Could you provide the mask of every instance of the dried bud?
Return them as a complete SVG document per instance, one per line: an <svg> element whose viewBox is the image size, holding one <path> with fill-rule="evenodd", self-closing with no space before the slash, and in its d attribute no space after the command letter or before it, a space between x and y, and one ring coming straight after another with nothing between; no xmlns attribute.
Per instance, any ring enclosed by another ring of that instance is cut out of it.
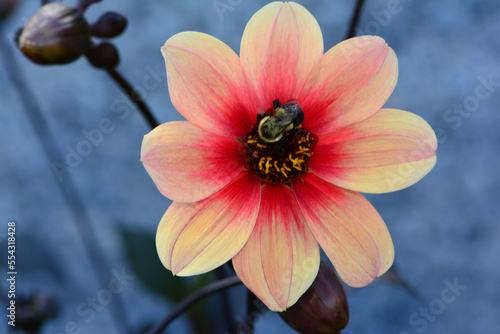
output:
<svg viewBox="0 0 500 334"><path fill-rule="evenodd" d="M44 293L35 293L28 296L21 296L16 302L16 326L30 332L36 333L45 321L58 315L58 305L54 298Z"/></svg>
<svg viewBox="0 0 500 334"><path fill-rule="evenodd" d="M343 287L334 270L322 261L320 266L319 273L309 289L302 295L296 303L285 311L280 313L282 319L294 329L303 334L337 334L348 324L349 314L347 300Z"/></svg>
<svg viewBox="0 0 500 334"><path fill-rule="evenodd" d="M0 0L0 21L2 20L11 14L17 7L19 3L19 0Z"/></svg>
<svg viewBox="0 0 500 334"><path fill-rule="evenodd" d="M125 29L127 25L127 19L122 15L118 13L114 12L106 12L94 23L90 27L92 35L96 37L105 38L112 38L117 36L121 34Z"/></svg>
<svg viewBox="0 0 500 334"><path fill-rule="evenodd" d="M31 18L23 29L19 38L19 47L25 55L33 61L40 64L65 64L73 61L86 52L90 45L90 30L87 22L78 10L59 2L54 2L42 6L36 14Z"/></svg>
<svg viewBox="0 0 500 334"><path fill-rule="evenodd" d="M92 46L88 51L86 55L90 63L94 66L98 68L112 68L116 67L119 63L119 54L116 48L113 44L107 42L103 42L96 46Z"/></svg>

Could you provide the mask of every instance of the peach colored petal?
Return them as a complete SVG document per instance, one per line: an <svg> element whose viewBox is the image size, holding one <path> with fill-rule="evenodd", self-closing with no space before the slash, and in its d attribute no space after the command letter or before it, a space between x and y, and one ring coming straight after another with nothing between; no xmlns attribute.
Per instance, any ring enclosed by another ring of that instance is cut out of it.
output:
<svg viewBox="0 0 500 334"><path fill-rule="evenodd" d="M240 145L237 140L208 133L193 125L188 122L168 122L157 127L144 137L141 152L141 159L146 169L162 194L175 201L188 202L195 202L210 196L233 180L244 167L244 163L239 152Z"/></svg>
<svg viewBox="0 0 500 334"><path fill-rule="evenodd" d="M260 210L254 230L247 243L243 248L233 259L233 264L236 272L248 288L273 311L281 311L294 304L312 283L318 272L320 259L318 244L307 225L290 188L283 185L267 185L262 188L262 198Z"/></svg>
<svg viewBox="0 0 500 334"><path fill-rule="evenodd" d="M367 285L376 277L384 273L392 264L394 256L394 250L391 238L383 221L375 209L361 194L340 188L326 182L310 172L307 176L294 182L293 187L300 207L310 229L344 281L351 286L358 287Z"/></svg>
<svg viewBox="0 0 500 334"><path fill-rule="evenodd" d="M310 170L325 180L341 187L362 192L373 193L381 193L399 190L414 184L427 174L435 166L436 158L437 140L434 132L425 120L414 114L402 110L382 109L371 117L363 121L328 134L319 136L319 142L314 150L314 154L310 162Z"/></svg>
<svg viewBox="0 0 500 334"><path fill-rule="evenodd" d="M230 137L242 137L254 123L258 108L253 101L247 88L238 56L225 44L212 36L197 32L182 32L171 37L162 48L162 52L165 59L169 91L173 105L187 120L208 132Z"/></svg>
<svg viewBox="0 0 500 334"><path fill-rule="evenodd" d="M314 17L303 7L295 3L274 2L265 6L255 14L247 24L242 38L240 52L242 66L249 85L260 109L264 111L272 107L273 100L278 99L282 102L297 97L311 69L323 54L323 40L320 28Z"/></svg>
<svg viewBox="0 0 500 334"><path fill-rule="evenodd" d="M242 172L236 179L220 191L208 198L194 203L187 203L173 202L161 220L156 234L156 244L159 257L164 266L172 271L174 275L187 276L204 273L221 265L233 257L246 243L254 227L258 214L260 199L260 184L246 172Z"/></svg>
<svg viewBox="0 0 500 334"><path fill-rule="evenodd" d="M302 93L300 94L299 101L305 114L304 124L315 134L327 133L367 118L380 109L392 92L396 84L398 73L397 59L393 50L389 48L382 38L374 36L362 36L343 41L332 48L323 56L311 73Z"/></svg>

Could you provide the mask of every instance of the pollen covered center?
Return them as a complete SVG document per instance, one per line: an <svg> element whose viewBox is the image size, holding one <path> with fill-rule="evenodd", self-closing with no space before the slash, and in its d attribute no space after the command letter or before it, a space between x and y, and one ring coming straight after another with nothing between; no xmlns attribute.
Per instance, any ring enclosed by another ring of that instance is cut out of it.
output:
<svg viewBox="0 0 500 334"><path fill-rule="evenodd" d="M268 117L276 113L276 109L270 109L263 115L258 116L257 122L242 141L247 170L263 183L270 184L289 183L299 176L308 172L309 166L309 162L314 147L318 141L318 137L313 134L301 124L295 125L293 123L280 133L279 140L271 141L265 139L259 130L259 126Z"/></svg>

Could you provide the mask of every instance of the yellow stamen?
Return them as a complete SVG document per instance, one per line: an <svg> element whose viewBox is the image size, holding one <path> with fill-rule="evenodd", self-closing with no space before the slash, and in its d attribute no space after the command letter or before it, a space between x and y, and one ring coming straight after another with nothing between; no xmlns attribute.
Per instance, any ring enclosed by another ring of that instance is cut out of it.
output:
<svg viewBox="0 0 500 334"><path fill-rule="evenodd" d="M288 171L291 171L291 169L287 167L285 163L283 163L283 166L282 171L283 169L283 168Z"/></svg>
<svg viewBox="0 0 500 334"><path fill-rule="evenodd" d="M277 172L279 173L280 171L279 167L277 165L277 160L274 161L274 166Z"/></svg>
<svg viewBox="0 0 500 334"><path fill-rule="evenodd" d="M265 157L262 157L259 162L258 167L259 165L259 170L263 170L263 166L262 166L265 161Z"/></svg>
<svg viewBox="0 0 500 334"><path fill-rule="evenodd" d="M257 146L261 148L267 148L267 145L262 145L258 143L257 142Z"/></svg>
<svg viewBox="0 0 500 334"><path fill-rule="evenodd" d="M293 165L293 168L298 169L296 170L302 171L302 168L300 166L303 162L304 164L304 160L299 158L293 159L291 154L289 154L289 158Z"/></svg>
<svg viewBox="0 0 500 334"><path fill-rule="evenodd" d="M248 142L246 143L250 143L251 145L251 143L255 143L258 141L254 139L250 139L246 141Z"/></svg>
<svg viewBox="0 0 500 334"><path fill-rule="evenodd" d="M295 154L299 154L304 153L310 150L309 148L305 148L301 146L299 146L299 150L295 152Z"/></svg>
<svg viewBox="0 0 500 334"><path fill-rule="evenodd" d="M258 158L258 151L254 151L253 156L253 157Z"/></svg>
<svg viewBox="0 0 500 334"><path fill-rule="evenodd" d="M269 170L269 167L271 167L270 161L272 161L272 158L271 157L267 157L267 161L265 167L266 167L265 174L268 174Z"/></svg>
<svg viewBox="0 0 500 334"><path fill-rule="evenodd" d="M283 169L282 167L281 172L285 177L286 178L288 178L288 175L286 173L284 167Z"/></svg>

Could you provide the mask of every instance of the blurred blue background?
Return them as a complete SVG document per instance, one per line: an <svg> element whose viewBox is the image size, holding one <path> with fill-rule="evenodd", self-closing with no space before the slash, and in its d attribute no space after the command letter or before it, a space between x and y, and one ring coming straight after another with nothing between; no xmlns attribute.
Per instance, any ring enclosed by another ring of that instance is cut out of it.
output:
<svg viewBox="0 0 500 334"><path fill-rule="evenodd" d="M366 288L348 290L351 318L345 333L498 333L500 326L500 153L500 1L455 1L367 0L358 27L358 34L374 34L383 37L396 52L399 62L399 81L386 106L411 111L426 119L436 131L439 141L437 165L422 181L407 189L390 194L367 196L383 217L393 238L396 251L395 261L400 277L417 291L417 297L389 279L380 278ZM0 243L1 293L5 296L7 222L14 219L17 224L17 293L27 295L39 292L53 297L59 305L59 314L44 325L40 333L121 333L116 324L116 305L122 304L126 315L122 320L136 334L155 323L170 310L177 300L199 285L214 279L213 275L199 278L172 280L168 271L160 270L152 242L157 225L170 202L159 193L139 161L142 138L149 130L148 125L104 72L90 67L85 58L65 66L37 66L13 49L22 71L18 75L25 78L64 156L86 139L84 132L98 128L102 119L109 119L114 127L69 173L64 174L62 182L72 179L83 202L109 266L102 274L107 282L121 274L123 289L111 295L96 277L94 263L89 260L80 233L59 189L58 180L27 118L18 94L6 75L5 63L0 61ZM169 37L178 32L188 30L202 31L221 39L237 52L245 25L253 13L270 1L140 1L106 0L91 7L85 15L91 23L106 10L118 11L130 19L126 33L113 40L121 55L120 70L144 97L160 122L182 119L170 103L160 48ZM344 38L355 2L338 0L334 1L300 1L316 18L322 30L326 51ZM169 333L194 333L202 329L223 333L221 312L213 307L220 299L212 297L208 321L198 314L200 323L195 327L185 315L170 327ZM13 34L38 9L39 1L23 1L17 11L2 25L1 36L12 49ZM268 312L257 318L255 333L295 333L275 314ZM245 290L239 286L230 291L233 317L245 317ZM88 298L102 301L92 314ZM6 318L1 311L0 332L7 332ZM450 285L460 286L453 293L443 292ZM220 3L226 5L226 11L218 10Z"/></svg>

